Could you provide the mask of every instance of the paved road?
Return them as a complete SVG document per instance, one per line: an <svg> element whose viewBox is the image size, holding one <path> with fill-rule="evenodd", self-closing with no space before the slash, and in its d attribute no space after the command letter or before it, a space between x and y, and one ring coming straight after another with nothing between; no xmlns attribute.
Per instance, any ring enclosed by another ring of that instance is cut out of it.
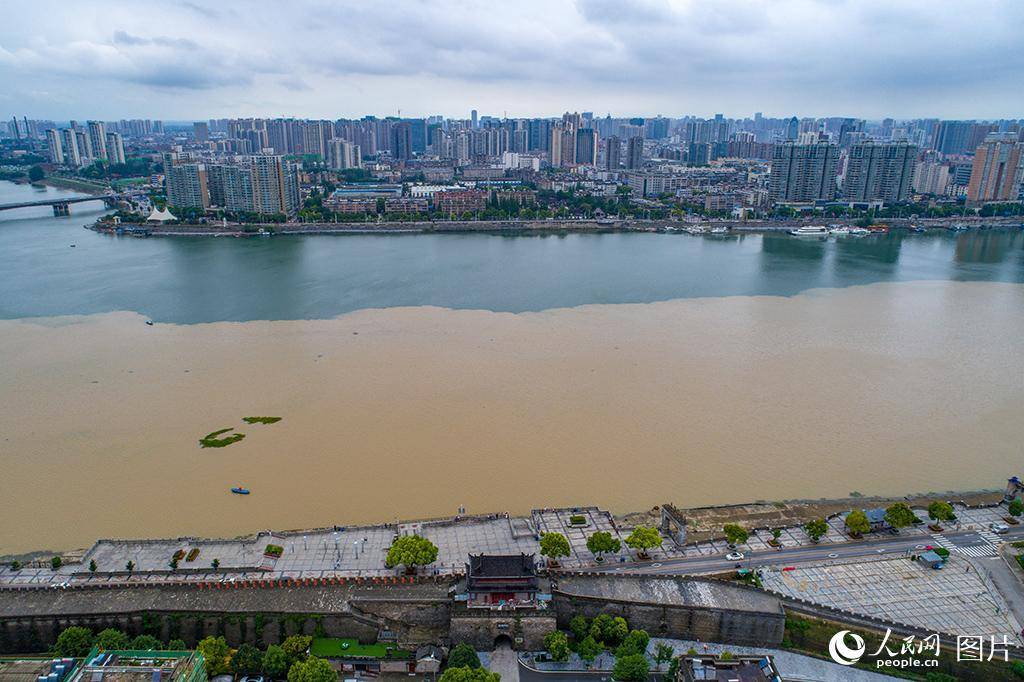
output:
<svg viewBox="0 0 1024 682"><path fill-rule="evenodd" d="M743 562L729 561L722 556L708 557L667 558L660 561L624 564L588 569L599 572L658 574L695 574L727 571L736 567L737 563L741 563L743 568L756 568L764 566L794 565L820 562L829 560L886 554L903 554L929 546L937 546L937 542L929 535L907 534L853 542L811 546L799 546L768 551L746 552ZM977 531L950 532L942 532L944 538L959 547L974 547L990 545ZM1014 528L1000 537L1005 541L1024 539L1024 528Z"/></svg>

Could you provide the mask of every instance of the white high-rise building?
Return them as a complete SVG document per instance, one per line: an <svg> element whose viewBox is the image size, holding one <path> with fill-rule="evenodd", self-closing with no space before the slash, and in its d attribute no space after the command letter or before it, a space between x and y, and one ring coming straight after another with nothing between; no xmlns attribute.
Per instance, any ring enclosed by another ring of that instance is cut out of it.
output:
<svg viewBox="0 0 1024 682"><path fill-rule="evenodd" d="M92 151L91 158L105 160L108 158L106 147L107 140L105 124L100 121L88 121L88 134L90 145Z"/></svg>
<svg viewBox="0 0 1024 682"><path fill-rule="evenodd" d="M63 149L60 132L56 129L51 128L46 131L46 135L49 149L49 155L52 163L60 165L64 165L64 158Z"/></svg>
<svg viewBox="0 0 1024 682"><path fill-rule="evenodd" d="M332 169L342 170L352 168L362 168L362 163L360 146L340 138L334 138L329 141L328 148L328 164Z"/></svg>
<svg viewBox="0 0 1024 682"><path fill-rule="evenodd" d="M70 166L81 167L83 163L79 150L77 138L77 131L71 128L61 130L61 134L63 145L63 149L65 164Z"/></svg>
<svg viewBox="0 0 1024 682"><path fill-rule="evenodd" d="M111 132L106 134L106 157L111 164L124 164L126 160L123 139L120 133Z"/></svg>

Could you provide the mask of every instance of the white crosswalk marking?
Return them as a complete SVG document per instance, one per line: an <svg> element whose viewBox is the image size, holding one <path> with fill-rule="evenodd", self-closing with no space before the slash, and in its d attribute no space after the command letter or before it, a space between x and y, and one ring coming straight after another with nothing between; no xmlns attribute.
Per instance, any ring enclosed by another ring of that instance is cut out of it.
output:
<svg viewBox="0 0 1024 682"><path fill-rule="evenodd" d="M939 546L951 550L956 548L957 546L949 540L940 534L931 534L931 536Z"/></svg>
<svg viewBox="0 0 1024 682"><path fill-rule="evenodd" d="M996 555L996 549L993 545L985 543L987 544L975 545L964 547L957 547L952 550L969 557L988 557Z"/></svg>
<svg viewBox="0 0 1024 682"><path fill-rule="evenodd" d="M1004 542L1003 538L999 535L990 531L985 530L977 532L984 540L993 545L998 546Z"/></svg>

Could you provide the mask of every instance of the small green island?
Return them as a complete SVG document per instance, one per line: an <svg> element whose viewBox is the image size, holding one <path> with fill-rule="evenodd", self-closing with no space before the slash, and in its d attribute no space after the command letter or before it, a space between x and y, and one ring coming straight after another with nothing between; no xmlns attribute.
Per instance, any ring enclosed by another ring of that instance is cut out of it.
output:
<svg viewBox="0 0 1024 682"><path fill-rule="evenodd" d="M199 440L200 448L218 448L227 446L240 441L245 438L245 434L236 432L222 438L223 434L233 431L232 427L222 429L212 432Z"/></svg>
<svg viewBox="0 0 1024 682"><path fill-rule="evenodd" d="M281 421L282 417L254 416L252 417L243 417L243 421L249 424L273 424Z"/></svg>

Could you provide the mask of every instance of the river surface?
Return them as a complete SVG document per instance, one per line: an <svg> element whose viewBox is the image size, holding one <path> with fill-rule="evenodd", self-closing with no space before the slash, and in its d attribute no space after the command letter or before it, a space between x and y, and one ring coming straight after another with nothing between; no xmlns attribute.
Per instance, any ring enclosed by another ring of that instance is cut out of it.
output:
<svg viewBox="0 0 1024 682"><path fill-rule="evenodd" d="M1020 474L1024 434L1024 233L1012 231L808 240L779 235L721 239L653 234L504 237L484 235L310 236L238 239L112 237L81 229L103 211L98 204L72 205L70 218L54 218L48 207L0 212L0 553L87 545L97 537L212 535L452 514L460 504L477 513L586 502L625 512L668 501L684 506L772 499L997 487L1010 474ZM0 204L72 193L0 183ZM198 438L227 426L246 433L245 440L221 449L199 449ZM242 416L282 416L278 424L245 426ZM233 484L253 489L248 499L229 494Z"/></svg>

